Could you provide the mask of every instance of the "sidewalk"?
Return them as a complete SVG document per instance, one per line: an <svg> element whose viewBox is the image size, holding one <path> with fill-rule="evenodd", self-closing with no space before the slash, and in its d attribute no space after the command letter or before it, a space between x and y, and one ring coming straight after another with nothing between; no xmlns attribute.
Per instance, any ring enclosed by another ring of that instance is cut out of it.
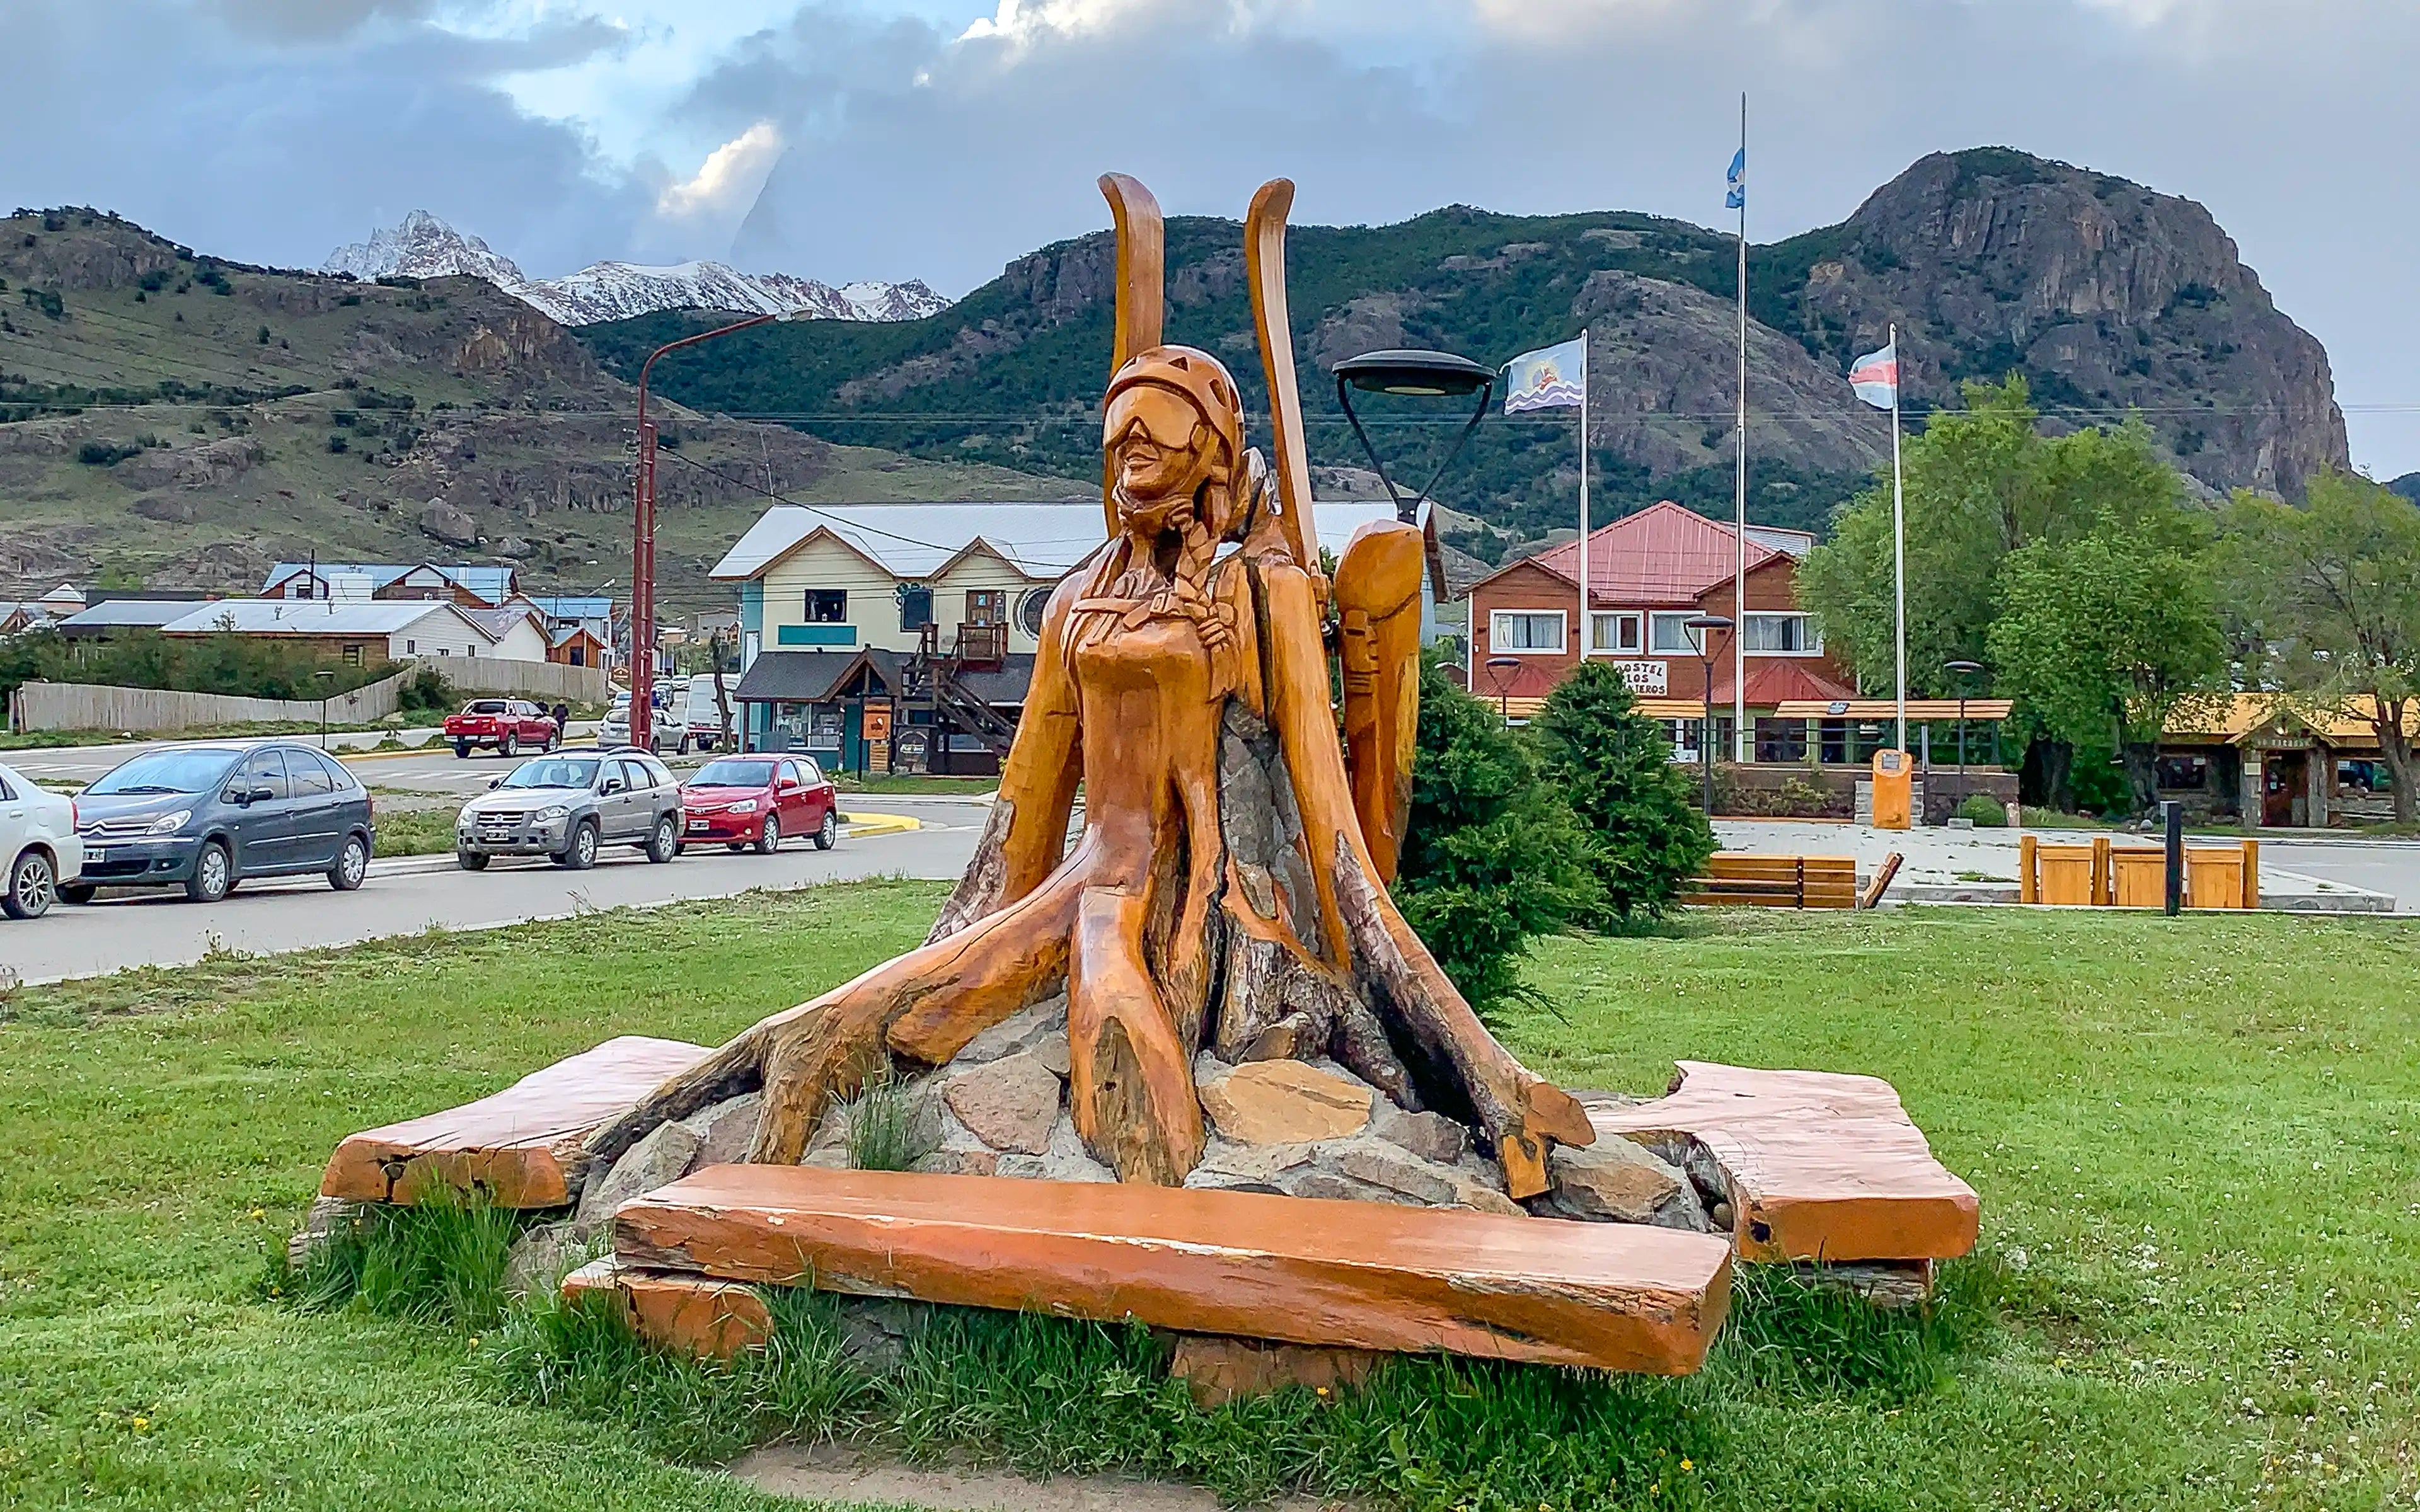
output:
<svg viewBox="0 0 2420 1512"><path fill-rule="evenodd" d="M2027 833L2048 844L2089 843L2095 835L2107 833L2115 845L2157 847L2156 837L2067 829L1954 829L1932 827L1892 832L1838 822L1717 819L1714 827L1723 850L1761 854L1796 854L1854 856L1861 875L1870 876L1890 852L1903 856L1902 869L1884 898L1885 904L1914 903L2015 903L2018 900L2018 858L2021 837ZM2394 895L2281 869L2270 863L2269 843L2264 837L2259 884L2263 910L2336 913L2393 913L2397 903ZM2234 842L2187 838L2187 845Z"/></svg>

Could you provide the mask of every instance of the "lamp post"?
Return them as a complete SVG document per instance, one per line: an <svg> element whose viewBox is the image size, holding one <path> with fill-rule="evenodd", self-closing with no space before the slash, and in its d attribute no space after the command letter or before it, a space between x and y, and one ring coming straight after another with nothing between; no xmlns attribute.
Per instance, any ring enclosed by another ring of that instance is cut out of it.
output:
<svg viewBox="0 0 2420 1512"><path fill-rule="evenodd" d="M1953 660L1943 663L1943 671L1959 679L1958 749L1958 804L1951 809L1953 816L1966 796L1965 768L1966 764L1966 703L1969 693L1968 680L1984 670L1981 664L1969 660Z"/></svg>
<svg viewBox="0 0 2420 1512"><path fill-rule="evenodd" d="M1729 616L1698 614L1683 621L1684 627L1692 631L1701 667L1701 684L1704 699L1699 745L1700 761L1703 773L1703 810L1709 820L1713 815L1714 802L1713 728L1712 663L1710 635L1714 630L1731 628L1733 622Z"/></svg>
<svg viewBox="0 0 2420 1512"><path fill-rule="evenodd" d="M1419 510L1489 409L1495 373L1481 364L1455 354L1423 349L1389 349L1360 354L1339 363L1334 369L1340 406L1395 504L1400 521L1417 525ZM1393 483L1351 403L1351 392L1355 390L1422 398L1457 397L1476 393L1480 395L1472 414L1419 493L1407 498Z"/></svg>
<svg viewBox="0 0 2420 1512"><path fill-rule="evenodd" d="M1509 726L1509 687L1507 681L1509 674L1518 669L1521 664L1517 657L1499 656L1489 657L1484 664L1491 673L1491 682L1499 693L1499 719Z"/></svg>
<svg viewBox="0 0 2420 1512"><path fill-rule="evenodd" d="M803 312L794 310L758 315L668 343L654 349L643 363L638 378L638 459L634 516L631 638L631 708L629 741L643 749L650 747L654 683L655 598L655 473L657 431L647 413L651 369L658 361L672 351L769 322L793 320Z"/></svg>

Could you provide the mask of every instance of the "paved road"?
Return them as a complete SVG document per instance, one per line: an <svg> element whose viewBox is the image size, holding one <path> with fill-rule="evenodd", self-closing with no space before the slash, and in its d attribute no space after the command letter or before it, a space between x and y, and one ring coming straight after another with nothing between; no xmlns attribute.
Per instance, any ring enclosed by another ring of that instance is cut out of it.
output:
<svg viewBox="0 0 2420 1512"><path fill-rule="evenodd" d="M89 906L60 905L43 918L28 922L0 920L0 961L31 982L133 965L185 964L200 958L215 941L229 949L268 953L418 933L433 924L459 930L571 915L582 911L732 895L756 887L785 887L885 874L954 880L963 872L988 811L983 803L916 798L884 798L883 810L915 816L924 827L903 833L844 839L831 852L817 852L801 840L770 856L694 851L664 866L651 865L633 849L614 848L589 872L567 872L546 863L500 860L483 873L462 873L447 856L378 862L362 889L349 895L333 891L319 879L248 883L218 905L189 904L178 892L109 893Z"/></svg>
<svg viewBox="0 0 2420 1512"><path fill-rule="evenodd" d="M2263 838L2260 844L2261 871L2284 870L2390 895L2396 899L2397 914L2420 914L2420 841L2287 841Z"/></svg>
<svg viewBox="0 0 2420 1512"><path fill-rule="evenodd" d="M490 779L511 770L519 760L508 761L490 751L474 751L468 759L456 758L449 748L434 745L425 751L367 754L342 748L342 735L331 735L330 748L366 786L419 789L468 797L484 790ZM39 783L60 787L87 784L138 753L184 742L156 741L0 752L0 760Z"/></svg>

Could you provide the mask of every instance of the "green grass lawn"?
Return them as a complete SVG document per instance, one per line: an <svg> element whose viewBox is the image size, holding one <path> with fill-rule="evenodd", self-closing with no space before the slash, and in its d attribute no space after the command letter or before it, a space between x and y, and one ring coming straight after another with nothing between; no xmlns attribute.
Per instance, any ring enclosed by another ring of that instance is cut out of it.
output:
<svg viewBox="0 0 2420 1512"><path fill-rule="evenodd" d="M1892 1079L1945 1159L1983 1194L1984 1250L1950 1280L1970 1321L1937 1383L1916 1390L1860 1389L1817 1344L1769 1335L1754 1368L1728 1343L1706 1378L1624 1388L1645 1443L1678 1423L1693 1471L1621 1481L1629 1504L1802 1508L2412 1507L2420 1305L2420 931L2397 921L1944 910L1703 917L1665 937L1549 942L1530 976L1563 1014L1525 1014L1506 1033L1537 1068L1570 1085L1654 1091L1680 1057L1872 1072ZM682 1508L769 1505L719 1476L664 1465L617 1419L520 1405L489 1362L497 1341L349 1308L314 1315L257 1298L255 1285L344 1133L465 1101L616 1032L661 1033L710 1043L920 939L944 887L880 882L256 962L238 959L17 993L0 1027L0 1506Z"/></svg>
<svg viewBox="0 0 2420 1512"><path fill-rule="evenodd" d="M402 856L452 853L456 842L455 823L461 805L450 802L435 807L403 809L382 802L376 809L376 854L380 856Z"/></svg>

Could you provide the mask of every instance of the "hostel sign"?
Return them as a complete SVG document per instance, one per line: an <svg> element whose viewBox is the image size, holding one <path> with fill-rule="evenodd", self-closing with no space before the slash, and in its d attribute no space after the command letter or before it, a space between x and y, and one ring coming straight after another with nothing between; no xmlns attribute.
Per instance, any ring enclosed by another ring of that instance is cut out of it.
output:
<svg viewBox="0 0 2420 1512"><path fill-rule="evenodd" d="M1667 693L1668 683L1668 662L1662 660L1627 660L1611 662L1613 669L1620 673L1633 693L1658 697Z"/></svg>

